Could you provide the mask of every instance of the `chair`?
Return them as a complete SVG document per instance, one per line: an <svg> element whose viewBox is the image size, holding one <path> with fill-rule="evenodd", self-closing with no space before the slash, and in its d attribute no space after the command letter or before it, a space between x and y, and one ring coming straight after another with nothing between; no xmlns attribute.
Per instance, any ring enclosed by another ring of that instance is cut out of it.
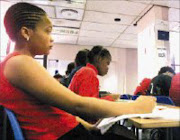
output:
<svg viewBox="0 0 180 140"><path fill-rule="evenodd" d="M133 95L132 98L132 100L136 100L139 96L140 95Z"/></svg>
<svg viewBox="0 0 180 140"><path fill-rule="evenodd" d="M171 98L167 96L153 96L156 97L157 101L157 103L165 104L174 105L175 105ZM134 95L133 97L132 95L132 100L136 100L139 96L140 95Z"/></svg>
<svg viewBox="0 0 180 140"><path fill-rule="evenodd" d="M4 108L5 113L6 113L8 118L10 122L10 124L12 128L14 136L14 139L17 140L24 140L25 139L23 135L22 131L16 118L13 112L6 108Z"/></svg>
<svg viewBox="0 0 180 140"><path fill-rule="evenodd" d="M125 99L130 100L131 99L131 95L127 94L124 94L120 96L120 99Z"/></svg>
<svg viewBox="0 0 180 140"><path fill-rule="evenodd" d="M157 103L166 104L171 105L175 105L171 98L167 96L156 96L157 100Z"/></svg>

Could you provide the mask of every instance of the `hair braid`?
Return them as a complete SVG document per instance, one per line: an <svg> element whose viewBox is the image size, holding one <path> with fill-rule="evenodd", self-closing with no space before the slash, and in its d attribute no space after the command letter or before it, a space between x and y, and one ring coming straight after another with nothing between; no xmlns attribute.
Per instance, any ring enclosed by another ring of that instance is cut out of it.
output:
<svg viewBox="0 0 180 140"><path fill-rule="evenodd" d="M11 40L15 41L17 39L16 36L20 29L24 26L28 28L35 29L36 24L41 20L42 16L46 15L46 12L42 9L34 5L27 3L18 3L10 7L6 13L4 20L4 24L6 29L6 31L9 36Z"/></svg>

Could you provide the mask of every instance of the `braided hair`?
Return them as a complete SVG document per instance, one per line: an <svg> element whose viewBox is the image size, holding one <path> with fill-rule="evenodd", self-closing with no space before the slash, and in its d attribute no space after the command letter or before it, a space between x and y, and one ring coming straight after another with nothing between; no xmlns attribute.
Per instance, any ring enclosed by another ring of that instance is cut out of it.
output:
<svg viewBox="0 0 180 140"><path fill-rule="evenodd" d="M96 63L98 58L101 57L102 58L107 57L111 59L111 55L109 51L101 46L97 45L98 46L94 46L90 51L88 54L88 57L89 63L94 64Z"/></svg>
<svg viewBox="0 0 180 140"><path fill-rule="evenodd" d="M12 41L16 41L17 39L17 34L23 26L24 26L31 29L35 29L37 23L41 20L42 16L45 16L46 14L46 12L42 9L34 5L27 3L21 2L16 4L15 4L8 9L5 15L4 19L4 23L6 30L7 33Z"/></svg>

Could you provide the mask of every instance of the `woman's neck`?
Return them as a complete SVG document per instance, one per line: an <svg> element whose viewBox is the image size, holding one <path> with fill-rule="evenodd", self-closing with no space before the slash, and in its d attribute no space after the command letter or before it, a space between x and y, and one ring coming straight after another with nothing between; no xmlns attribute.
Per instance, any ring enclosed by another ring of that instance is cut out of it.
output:
<svg viewBox="0 0 180 140"><path fill-rule="evenodd" d="M24 44L20 44L16 43L14 51L16 52L20 52L19 53L33 57L35 57L35 55L33 55L30 51L28 46Z"/></svg>

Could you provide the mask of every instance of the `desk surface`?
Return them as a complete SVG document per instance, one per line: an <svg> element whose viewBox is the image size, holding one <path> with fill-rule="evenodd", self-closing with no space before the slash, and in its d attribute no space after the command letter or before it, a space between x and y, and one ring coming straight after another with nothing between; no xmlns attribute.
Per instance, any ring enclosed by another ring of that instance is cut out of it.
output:
<svg viewBox="0 0 180 140"><path fill-rule="evenodd" d="M135 127L140 128L158 128L167 127L165 128L170 127L180 127L180 121L167 120L163 119L149 119L133 118L129 118L129 121L132 122ZM166 107L175 108L180 108L180 107L170 106L169 105Z"/></svg>

